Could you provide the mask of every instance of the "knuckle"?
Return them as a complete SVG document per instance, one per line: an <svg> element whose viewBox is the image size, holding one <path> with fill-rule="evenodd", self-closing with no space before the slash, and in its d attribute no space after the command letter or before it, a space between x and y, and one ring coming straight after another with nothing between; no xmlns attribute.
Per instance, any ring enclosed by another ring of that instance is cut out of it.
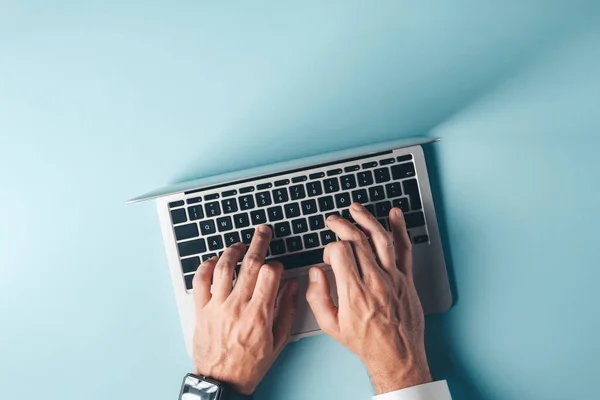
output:
<svg viewBox="0 0 600 400"><path fill-rule="evenodd" d="M245 256L244 261L245 262L247 267L251 269L255 269L258 270L262 266L263 262L262 258L256 253L250 253Z"/></svg>

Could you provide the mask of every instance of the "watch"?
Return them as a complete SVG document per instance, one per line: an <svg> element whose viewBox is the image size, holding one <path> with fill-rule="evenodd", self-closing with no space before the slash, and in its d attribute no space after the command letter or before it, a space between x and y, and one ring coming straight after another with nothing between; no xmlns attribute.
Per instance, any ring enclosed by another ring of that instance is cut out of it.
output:
<svg viewBox="0 0 600 400"><path fill-rule="evenodd" d="M236 400L249 399L252 397L239 395L230 390L222 383L208 377L199 376L189 373L184 378L182 384L179 400Z"/></svg>

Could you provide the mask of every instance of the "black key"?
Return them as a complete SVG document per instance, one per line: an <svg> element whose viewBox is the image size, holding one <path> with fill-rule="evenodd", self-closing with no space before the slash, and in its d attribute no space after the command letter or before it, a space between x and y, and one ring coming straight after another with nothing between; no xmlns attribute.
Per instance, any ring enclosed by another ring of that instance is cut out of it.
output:
<svg viewBox="0 0 600 400"><path fill-rule="evenodd" d="M300 205L297 203L291 203L284 205L284 206L286 218L294 218L300 216Z"/></svg>
<svg viewBox="0 0 600 400"><path fill-rule="evenodd" d="M342 214L341 216L351 222L355 222L355 221L349 211L349 209L344 209L343 211L342 209Z"/></svg>
<svg viewBox="0 0 600 400"><path fill-rule="evenodd" d="M362 203L366 203L368 200L367 190L365 189L360 189L358 190L352 191L352 200L355 202Z"/></svg>
<svg viewBox="0 0 600 400"><path fill-rule="evenodd" d="M336 241L336 236L331 230L328 230L320 232L321 241L323 245L325 245L331 242Z"/></svg>
<svg viewBox="0 0 600 400"><path fill-rule="evenodd" d="M255 204L254 199L252 195L243 195L245 196L240 196L238 200L239 200L240 209L242 210L246 210L251 209L255 207Z"/></svg>
<svg viewBox="0 0 600 400"><path fill-rule="evenodd" d="M222 197L229 197L237 194L237 190L228 190L230 191L225 191L221 193Z"/></svg>
<svg viewBox="0 0 600 400"><path fill-rule="evenodd" d="M224 234L224 236L225 246L228 247L238 242L240 242L240 237L238 232L232 232Z"/></svg>
<svg viewBox="0 0 600 400"><path fill-rule="evenodd" d="M355 188L356 186L356 179L354 175L345 175L341 177L340 176L341 185L342 189L346 190Z"/></svg>
<svg viewBox="0 0 600 400"><path fill-rule="evenodd" d="M184 201L183 200L179 200L179 201L170 202L169 205L170 209L171 208L182 206L184 205Z"/></svg>
<svg viewBox="0 0 600 400"><path fill-rule="evenodd" d="M320 195L323 193L321 182L317 181L315 182L310 182L306 184L307 191L309 196L312 197Z"/></svg>
<svg viewBox="0 0 600 400"><path fill-rule="evenodd" d="M369 162L365 163L362 164L362 168L365 169L374 167L378 165L376 161L375 163L373 160L373 162Z"/></svg>
<svg viewBox="0 0 600 400"><path fill-rule="evenodd" d="M386 168L379 168L374 170L375 178L376 183L380 183L389 181L391 179L390 176L389 168L385 167Z"/></svg>
<svg viewBox="0 0 600 400"><path fill-rule="evenodd" d="M373 204L368 204L364 206L367 211L372 215L375 215L375 208Z"/></svg>
<svg viewBox="0 0 600 400"><path fill-rule="evenodd" d="M264 210L255 210L250 213L251 219L253 225L265 224L267 221L266 214Z"/></svg>
<svg viewBox="0 0 600 400"><path fill-rule="evenodd" d="M293 200L297 200L305 198L306 196L304 185L294 185L289 188L292 201Z"/></svg>
<svg viewBox="0 0 600 400"><path fill-rule="evenodd" d="M272 255L277 255L284 254L286 250L285 251L285 247L284 240L280 239L278 240L273 240L270 245L270 251Z"/></svg>
<svg viewBox="0 0 600 400"><path fill-rule="evenodd" d="M256 201L259 207L267 206L272 204L271 196L269 192L259 192L261 193L256 193Z"/></svg>
<svg viewBox="0 0 600 400"><path fill-rule="evenodd" d="M357 173L358 185L361 187L368 186L373 184L373 176L371 171L365 171Z"/></svg>
<svg viewBox="0 0 600 400"><path fill-rule="evenodd" d="M381 200L385 198L385 195L383 186L375 186L369 188L369 195L371 202L373 202Z"/></svg>
<svg viewBox="0 0 600 400"><path fill-rule="evenodd" d="M214 250L218 250L223 248L223 243L221 235L216 235L207 238L208 246L209 250L214 251Z"/></svg>
<svg viewBox="0 0 600 400"><path fill-rule="evenodd" d="M329 216L333 215L340 216L340 213L336 211L331 212L325 213L325 218L326 220Z"/></svg>
<svg viewBox="0 0 600 400"><path fill-rule="evenodd" d="M285 222L281 222L274 225L274 235L277 237L283 237L291 235L291 229L290 225L288 221L283 221Z"/></svg>
<svg viewBox="0 0 600 400"><path fill-rule="evenodd" d="M292 220L291 223L294 234L303 233L308 231L308 227L306 218L297 218L299 219Z"/></svg>
<svg viewBox="0 0 600 400"><path fill-rule="evenodd" d="M350 194L346 192L342 193L340 193L335 195L336 204L337 208L340 208L349 207L351 202L350 198Z"/></svg>
<svg viewBox="0 0 600 400"><path fill-rule="evenodd" d="M339 191L340 189L339 183L337 178L328 178L330 179L325 179L323 182L325 190L325 193L333 193Z"/></svg>
<svg viewBox="0 0 600 400"><path fill-rule="evenodd" d="M290 181L289 179L284 179L276 181L275 180L274 185L277 187L287 185L291 182Z"/></svg>
<svg viewBox="0 0 600 400"><path fill-rule="evenodd" d="M282 263L285 269L292 269L306 266L310 266L319 264L323 263L323 248L320 248L295 254L281 256L276 258L278 260ZM289 251L289 244L288 249Z"/></svg>
<svg viewBox="0 0 600 400"><path fill-rule="evenodd" d="M311 200L306 200L301 202L303 213L304 215L308 215L313 214L317 212L317 205L315 200L313 199L309 199Z"/></svg>
<svg viewBox="0 0 600 400"><path fill-rule="evenodd" d="M401 198L393 200L393 207L396 207L401 209L404 214L410 210L409 205L408 199L404 197Z"/></svg>
<svg viewBox="0 0 600 400"><path fill-rule="evenodd" d="M216 229L215 224L213 220L204 220L206 221L201 221L199 224L202 235L207 236L205 235L211 234L216 232Z"/></svg>
<svg viewBox="0 0 600 400"><path fill-rule="evenodd" d="M302 240L300 236L293 236L295 237L287 238L286 240L287 248L289 252L292 252L302 250ZM284 266L285 268L285 263Z"/></svg>
<svg viewBox="0 0 600 400"><path fill-rule="evenodd" d="M206 261L217 255L216 253L210 253L202 255L202 262Z"/></svg>
<svg viewBox="0 0 600 400"><path fill-rule="evenodd" d="M277 204L285 202L287 202L289 199L288 193L286 188L279 188L281 189L277 189L273 190L273 198L275 203Z"/></svg>
<svg viewBox="0 0 600 400"><path fill-rule="evenodd" d="M322 212L332 210L334 207L334 201L332 196L323 196L325 197L320 197L318 200L319 206L319 210Z"/></svg>
<svg viewBox="0 0 600 400"><path fill-rule="evenodd" d="M410 200L410 205L412 210L417 210L422 208L422 206L419 191L418 184L416 179L411 179L403 182L403 187L405 194L409 196Z"/></svg>
<svg viewBox="0 0 600 400"><path fill-rule="evenodd" d="M202 253L206 251L206 245L205 240L201 238L202 239L198 239L190 241L178 243L178 248L180 257L184 257L197 254Z"/></svg>
<svg viewBox="0 0 600 400"><path fill-rule="evenodd" d="M307 249L317 247L320 245L319 240L318 234L316 233L311 233L303 236L304 247Z"/></svg>
<svg viewBox="0 0 600 400"><path fill-rule="evenodd" d="M186 288L187 290L191 290L193 286L193 282L194 274L188 274L190 275L185 275L184 277Z"/></svg>
<svg viewBox="0 0 600 400"><path fill-rule="evenodd" d="M219 232L228 231L233 229L233 226L231 217L227 216L224 217L219 218L218 217L216 221Z"/></svg>
<svg viewBox="0 0 600 400"><path fill-rule="evenodd" d="M335 169L329 170L327 172L327 176L329 176L338 175L342 173L342 169L341 169L337 168L339 169Z"/></svg>
<svg viewBox="0 0 600 400"><path fill-rule="evenodd" d="M390 230L389 227L388 220L384 218L380 218L382 219L378 219L378 221L384 228L385 229L389 231Z"/></svg>
<svg viewBox="0 0 600 400"><path fill-rule="evenodd" d="M400 162L411 160L413 158L412 154L406 154L408 155L399 156L397 157L397 161Z"/></svg>
<svg viewBox="0 0 600 400"><path fill-rule="evenodd" d="M197 220L205 217L204 216L203 210L201 205L194 205L196 206L192 206L188 207L188 215L190 220Z"/></svg>
<svg viewBox="0 0 600 400"><path fill-rule="evenodd" d="M420 235L413 237L413 243L416 244L426 243L429 242L429 238L428 235Z"/></svg>
<svg viewBox="0 0 600 400"><path fill-rule="evenodd" d="M193 197L195 198L191 198L187 199L187 204L194 204L198 203L202 201L202 198L200 197Z"/></svg>
<svg viewBox="0 0 600 400"><path fill-rule="evenodd" d="M270 183L265 183L257 185L257 190L262 190L267 189L272 187L272 184Z"/></svg>
<svg viewBox="0 0 600 400"><path fill-rule="evenodd" d="M321 172L316 172L318 173L313 173L309 175L309 178L312 179L317 179L321 178L325 176L325 173Z"/></svg>
<svg viewBox="0 0 600 400"><path fill-rule="evenodd" d="M239 211L238 210L238 208L237 203L235 198L231 198L233 199L228 199L222 200L222 204L223 212L226 214Z"/></svg>
<svg viewBox="0 0 600 400"><path fill-rule="evenodd" d="M379 164L382 165L386 165L393 164L395 162L394 158L385 158L387 159L380 160Z"/></svg>
<svg viewBox="0 0 600 400"><path fill-rule="evenodd" d="M269 221L272 222L281 220L284 218L282 206L276 206L268 209L267 210Z"/></svg>
<svg viewBox="0 0 600 400"><path fill-rule="evenodd" d="M221 214L221 210L218 202L210 202L212 203L207 203L205 206L206 214L208 217L212 217L217 216Z"/></svg>
<svg viewBox="0 0 600 400"><path fill-rule="evenodd" d="M180 209L171 210L171 216L173 224L177 224L182 223L187 221L187 218L186 213L184 208L180 208Z"/></svg>
<svg viewBox="0 0 600 400"><path fill-rule="evenodd" d="M394 180L407 178L416 176L414 165L411 161L410 163L405 163L396 165L392 167L392 173Z"/></svg>
<svg viewBox="0 0 600 400"><path fill-rule="evenodd" d="M174 228L175 232L176 239L179 241L180 240L190 239L199 235L198 227L197 223L190 223L192 224L181 225Z"/></svg>
<svg viewBox="0 0 600 400"><path fill-rule="evenodd" d="M196 271L200 264L200 258L196 256L196 257L187 258L181 260L182 270L183 274L194 272Z"/></svg>
<svg viewBox="0 0 600 400"><path fill-rule="evenodd" d="M360 169L359 165L351 165L353 166L348 166L344 168L344 172L350 172L355 171Z"/></svg>
<svg viewBox="0 0 600 400"><path fill-rule="evenodd" d="M219 198L219 194L217 193L212 193L214 194L209 194L204 196L204 200L208 201L209 200L213 200Z"/></svg>
<svg viewBox="0 0 600 400"><path fill-rule="evenodd" d="M402 192L401 187L399 182L393 182L385 185L386 190L387 198L392 198L397 197L402 195Z"/></svg>
<svg viewBox="0 0 600 400"><path fill-rule="evenodd" d="M408 213L404 215L405 221L406 221L406 225L408 229L420 226L424 226L425 225L425 221L423 212L419 211L419 212Z"/></svg>
<svg viewBox="0 0 600 400"><path fill-rule="evenodd" d="M238 214L237 214L233 217L235 225L235 227L239 229L240 228L249 226L250 224L249 218L247 213L240 213Z"/></svg>
<svg viewBox="0 0 600 400"><path fill-rule="evenodd" d="M255 229L253 228L249 228L251 229L246 229L241 231L241 239L244 244L249 245L251 242L254 235Z"/></svg>
<svg viewBox="0 0 600 400"><path fill-rule="evenodd" d="M240 194L247 193L254 191L254 187L252 186L247 186L249 187L244 187L239 189Z"/></svg>
<svg viewBox="0 0 600 400"><path fill-rule="evenodd" d="M317 215L309 217L309 222L310 230L319 230L325 228L325 225L323 215Z"/></svg>
<svg viewBox="0 0 600 400"><path fill-rule="evenodd" d="M375 204L376 212L376 216L379 217L387 217L389 214L390 209L391 211L392 206L390 201L384 201Z"/></svg>
<svg viewBox="0 0 600 400"><path fill-rule="evenodd" d="M297 176L292 178L292 183L296 183L306 181L307 179L307 177L305 176Z"/></svg>

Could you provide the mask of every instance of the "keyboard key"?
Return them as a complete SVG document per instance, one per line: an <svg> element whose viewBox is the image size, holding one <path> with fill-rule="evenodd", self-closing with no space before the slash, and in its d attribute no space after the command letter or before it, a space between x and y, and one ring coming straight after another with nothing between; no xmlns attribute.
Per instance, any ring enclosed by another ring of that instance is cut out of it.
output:
<svg viewBox="0 0 600 400"><path fill-rule="evenodd" d="M298 251L303 249L302 245L302 241L301 237L297 236L295 236L286 239L286 243L288 251L291 252ZM284 266L285 268L285 263Z"/></svg>
<svg viewBox="0 0 600 400"><path fill-rule="evenodd" d="M188 207L188 215L190 220L196 220L204 218L204 215L203 210L201 205L194 205L196 206L192 206Z"/></svg>
<svg viewBox="0 0 600 400"><path fill-rule="evenodd" d="M216 229L215 224L213 220L204 220L206 221L202 221L199 223L201 232L203 236L217 232L216 231Z"/></svg>
<svg viewBox="0 0 600 400"><path fill-rule="evenodd" d="M291 223L294 234L303 233L308 231L308 227L306 218L297 218L299 219L292 220Z"/></svg>
<svg viewBox="0 0 600 400"><path fill-rule="evenodd" d="M385 185L386 190L387 198L392 198L397 197L402 195L402 192L401 187L399 182L394 182Z"/></svg>
<svg viewBox="0 0 600 400"><path fill-rule="evenodd" d="M389 214L390 209L391 211L392 206L390 201L384 201L375 204L376 212L376 216L379 217L387 217Z"/></svg>
<svg viewBox="0 0 600 400"><path fill-rule="evenodd" d="M289 199L288 193L286 188L279 188L281 189L277 189L273 190L273 198L275 203L277 204L285 202L287 202Z"/></svg>
<svg viewBox="0 0 600 400"><path fill-rule="evenodd" d="M416 174L415 170L414 165L411 161L410 163L405 163L396 165L392 167L392 173L394 180L400 179L404 179L410 177L414 177Z"/></svg>
<svg viewBox="0 0 600 400"><path fill-rule="evenodd" d="M359 165L352 165L344 168L344 172L349 172L356 171L360 169Z"/></svg>
<svg viewBox="0 0 600 400"><path fill-rule="evenodd" d="M341 185L342 189L346 190L355 188L356 186L356 179L354 175L345 175L341 177L340 176Z"/></svg>
<svg viewBox="0 0 600 400"><path fill-rule="evenodd" d="M365 171L357 173L358 185L361 187L368 186L373 184L373 176L371 171Z"/></svg>
<svg viewBox="0 0 600 400"><path fill-rule="evenodd" d="M327 176L331 176L338 175L342 173L342 169L341 169L337 168L339 169L335 169L329 170L327 172Z"/></svg>
<svg viewBox="0 0 600 400"><path fill-rule="evenodd" d="M255 207L255 204L254 199L252 195L243 195L245 196L240 196L238 200L239 200L240 210L246 210L251 209Z"/></svg>
<svg viewBox="0 0 600 400"><path fill-rule="evenodd" d="M187 204L196 204L202 201L202 198L200 197L193 197L195 198L190 198L186 200Z"/></svg>
<svg viewBox="0 0 600 400"><path fill-rule="evenodd" d="M368 205L364 205L365 209L372 215L375 215L375 208L373 204L366 204Z"/></svg>
<svg viewBox="0 0 600 400"><path fill-rule="evenodd" d="M206 252L206 244L204 239L200 238L195 240L178 243L178 248L180 257L184 257L202 253Z"/></svg>
<svg viewBox="0 0 600 400"><path fill-rule="evenodd" d="M424 226L425 225L425 221L423 212L419 211L419 212L408 213L404 215L406 223L407 228L409 229L420 226Z"/></svg>
<svg viewBox="0 0 600 400"><path fill-rule="evenodd" d="M351 202L350 198L350 194L345 192L346 193L340 193L335 195L336 204L337 208L340 208L349 207Z"/></svg>
<svg viewBox="0 0 600 400"><path fill-rule="evenodd" d="M176 238L178 241L188 239L199 236L198 226L197 223L190 223L192 224L181 225L174 228Z"/></svg>
<svg viewBox="0 0 600 400"><path fill-rule="evenodd" d="M393 164L395 162L394 158L385 158L387 159L380 160L379 164L382 165L386 165Z"/></svg>
<svg viewBox="0 0 600 400"><path fill-rule="evenodd" d="M237 214L232 218L234 219L235 227L238 229L244 227L246 227L250 225L249 217L247 213L239 213L241 214Z"/></svg>
<svg viewBox="0 0 600 400"><path fill-rule="evenodd" d="M318 200L319 206L319 210L322 212L332 210L334 207L334 201L332 196L323 196L325 197L320 197Z"/></svg>
<svg viewBox="0 0 600 400"><path fill-rule="evenodd" d="M217 193L212 193L214 194L209 194L204 196L204 200L208 201L209 200L213 200L219 198L219 194Z"/></svg>
<svg viewBox="0 0 600 400"><path fill-rule="evenodd" d="M304 215L308 215L313 214L317 212L317 205L315 200L313 199L309 199L311 200L306 200L301 202L303 213Z"/></svg>
<svg viewBox="0 0 600 400"><path fill-rule="evenodd" d="M312 197L320 195L323 193L322 186L320 181L315 181L317 182L310 182L306 184L307 191L309 196Z"/></svg>
<svg viewBox="0 0 600 400"><path fill-rule="evenodd" d="M328 230L320 232L321 242L324 246L325 245L331 242L336 241L336 236L331 230Z"/></svg>
<svg viewBox="0 0 600 400"><path fill-rule="evenodd" d="M272 204L272 201L271 196L269 192L260 192L255 195L256 197L256 201L259 207L267 206Z"/></svg>
<svg viewBox="0 0 600 400"><path fill-rule="evenodd" d="M321 172L317 172L309 175L309 178L312 179L317 179L321 178L325 176L325 173Z"/></svg>
<svg viewBox="0 0 600 400"><path fill-rule="evenodd" d="M241 188L240 187L239 192L240 194L247 193L254 191L254 187L252 186L249 186Z"/></svg>
<svg viewBox="0 0 600 400"><path fill-rule="evenodd" d="M200 264L200 258L196 256L196 257L187 258L181 260L182 270L183 274L195 272L199 266Z"/></svg>
<svg viewBox="0 0 600 400"><path fill-rule="evenodd" d="M216 253L209 253L202 255L202 262L206 261L217 255Z"/></svg>
<svg viewBox="0 0 600 400"><path fill-rule="evenodd" d="M329 216L333 215L340 216L340 213L338 211L335 211L331 212L325 213L325 218L326 220Z"/></svg>
<svg viewBox="0 0 600 400"><path fill-rule="evenodd" d="M170 202L169 205L170 208L179 207L184 205L184 201L182 200L177 200L179 201Z"/></svg>
<svg viewBox="0 0 600 400"><path fill-rule="evenodd" d="M290 180L288 179L283 179L274 182L275 187L284 186L289 184L290 182Z"/></svg>
<svg viewBox="0 0 600 400"><path fill-rule="evenodd" d="M302 199L306 197L306 191L305 193L304 185L294 185L289 188L292 201L293 200L297 200Z"/></svg>
<svg viewBox="0 0 600 400"><path fill-rule="evenodd" d="M413 237L413 243L416 244L427 243L429 242L429 238L428 235L420 235Z"/></svg>
<svg viewBox="0 0 600 400"><path fill-rule="evenodd" d="M221 193L222 197L229 197L237 194L237 190L234 189L232 190L225 191Z"/></svg>
<svg viewBox="0 0 600 400"><path fill-rule="evenodd" d="M233 229L232 218L228 216L224 216L226 217L217 218L216 222L219 232L228 231Z"/></svg>
<svg viewBox="0 0 600 400"><path fill-rule="evenodd" d="M380 183L389 181L391 179L390 175L389 168L385 167L386 168L379 168L374 170L375 180L376 183Z"/></svg>
<svg viewBox="0 0 600 400"><path fill-rule="evenodd" d="M286 218L294 218L300 216L301 212L300 211L300 205L297 203L291 203L284 205L284 206Z"/></svg>
<svg viewBox="0 0 600 400"><path fill-rule="evenodd" d="M375 186L369 188L369 195L371 202L375 202L381 200L385 198L385 195L383 186Z"/></svg>
<svg viewBox="0 0 600 400"><path fill-rule="evenodd" d="M292 183L296 183L306 181L307 179L307 177L305 176L297 176L292 178Z"/></svg>
<svg viewBox="0 0 600 400"><path fill-rule="evenodd" d="M272 184L270 183L265 183L257 185L257 190L262 190L267 189L272 187Z"/></svg>
<svg viewBox="0 0 600 400"><path fill-rule="evenodd" d="M253 228L249 228L251 229L246 229L241 231L241 239L244 244L249 245L250 245L251 242L254 235L255 229Z"/></svg>
<svg viewBox="0 0 600 400"><path fill-rule="evenodd" d="M319 230L325 228L325 224L324 220L323 215L317 215L309 217L309 222L310 230L314 231L315 230Z"/></svg>
<svg viewBox="0 0 600 400"><path fill-rule="evenodd" d="M319 238L317 233L311 233L303 236L304 247L307 249L313 248L315 247L319 247L320 243L319 242Z"/></svg>
<svg viewBox="0 0 600 400"><path fill-rule="evenodd" d="M285 255L275 258L281 262L286 270L307 266L317 265L323 263L323 248L318 248L316 249L307 251L295 254L289 255ZM289 244L288 249L289 251Z"/></svg>
<svg viewBox="0 0 600 400"><path fill-rule="evenodd" d="M239 211L238 210L238 208L237 203L235 198L230 198L232 199L228 199L222 200L222 204L223 212L226 214Z"/></svg>
<svg viewBox="0 0 600 400"><path fill-rule="evenodd" d="M397 157L397 161L400 162L411 160L413 158L412 154L406 154L408 155L399 156Z"/></svg>
<svg viewBox="0 0 600 400"><path fill-rule="evenodd" d="M274 225L274 233L276 237L285 237L291 235L291 229L290 225L288 221L283 221L285 222L281 222Z"/></svg>
<svg viewBox="0 0 600 400"><path fill-rule="evenodd" d="M403 187L405 194L409 195L411 210L418 210L422 208L418 184L416 179L411 179L409 180L403 181Z"/></svg>
<svg viewBox="0 0 600 400"><path fill-rule="evenodd" d="M223 243L221 235L216 235L207 238L208 246L209 250L213 251L218 250L223 248Z"/></svg>
<svg viewBox="0 0 600 400"><path fill-rule="evenodd" d="M185 222L187 222L187 218L186 213L184 208L180 208L180 209L171 210L171 216L173 224L177 224Z"/></svg>
<svg viewBox="0 0 600 400"><path fill-rule="evenodd" d="M208 217L212 217L217 216L221 214L221 211L220 206L218 202L210 202L212 203L207 203L205 206L206 214Z"/></svg>
<svg viewBox="0 0 600 400"><path fill-rule="evenodd" d="M352 191L352 200L355 202L362 203L366 203L368 200L367 190L365 189L360 189L358 190Z"/></svg>
<svg viewBox="0 0 600 400"><path fill-rule="evenodd" d="M236 243L240 242L240 237L238 232L232 232L224 234L224 238L225 246L228 247Z"/></svg>
<svg viewBox="0 0 600 400"><path fill-rule="evenodd" d="M193 280L194 274L184 275L185 285L187 290L191 290L193 286Z"/></svg>
<svg viewBox="0 0 600 400"><path fill-rule="evenodd" d="M280 239L276 240L273 240L270 245L270 251L272 255L278 255L283 254L286 252L285 247L284 240Z"/></svg>
<svg viewBox="0 0 600 400"><path fill-rule="evenodd" d="M268 209L267 210L268 217L270 222L278 221L284 219L283 210L281 206L276 206Z"/></svg>
<svg viewBox="0 0 600 400"><path fill-rule="evenodd" d="M347 220L353 223L355 222L355 221L350 213L349 209L344 209L343 211L342 209L342 214L341 216Z"/></svg>
<svg viewBox="0 0 600 400"><path fill-rule="evenodd" d="M378 164L378 163L374 161L372 162L363 163L362 166L363 169L371 168L377 166Z"/></svg>
<svg viewBox="0 0 600 400"><path fill-rule="evenodd" d="M339 191L340 189L339 183L337 178L328 178L330 179L326 179L323 181L325 192L326 193L333 193Z"/></svg>
<svg viewBox="0 0 600 400"><path fill-rule="evenodd" d="M379 218L378 221L382 226L385 229L389 231L390 231L389 224L388 225L388 220L384 218Z"/></svg>
<svg viewBox="0 0 600 400"><path fill-rule="evenodd" d="M251 219L253 225L265 224L267 221L266 215L265 211L261 209L262 210L257 210L253 211L250 213Z"/></svg>
<svg viewBox="0 0 600 400"><path fill-rule="evenodd" d="M401 209L403 213L409 212L410 211L408 199L404 197L401 198L393 200L393 207L396 207Z"/></svg>

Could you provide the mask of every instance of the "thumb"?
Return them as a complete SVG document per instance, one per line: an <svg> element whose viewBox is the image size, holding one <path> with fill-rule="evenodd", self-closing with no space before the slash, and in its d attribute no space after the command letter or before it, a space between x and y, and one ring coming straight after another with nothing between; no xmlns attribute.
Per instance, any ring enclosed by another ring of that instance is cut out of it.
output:
<svg viewBox="0 0 600 400"><path fill-rule="evenodd" d="M320 267L312 267L309 271L309 283L306 295L306 299L316 319L318 324L323 331L331 336L336 336L339 331L338 310L334 304L329 291L330 287L325 273Z"/></svg>
<svg viewBox="0 0 600 400"><path fill-rule="evenodd" d="M287 343L289 339L293 322L296 314L296 296L298 289L298 281L288 281L280 292L276 301L273 332L274 338L274 345L277 352L280 352Z"/></svg>

